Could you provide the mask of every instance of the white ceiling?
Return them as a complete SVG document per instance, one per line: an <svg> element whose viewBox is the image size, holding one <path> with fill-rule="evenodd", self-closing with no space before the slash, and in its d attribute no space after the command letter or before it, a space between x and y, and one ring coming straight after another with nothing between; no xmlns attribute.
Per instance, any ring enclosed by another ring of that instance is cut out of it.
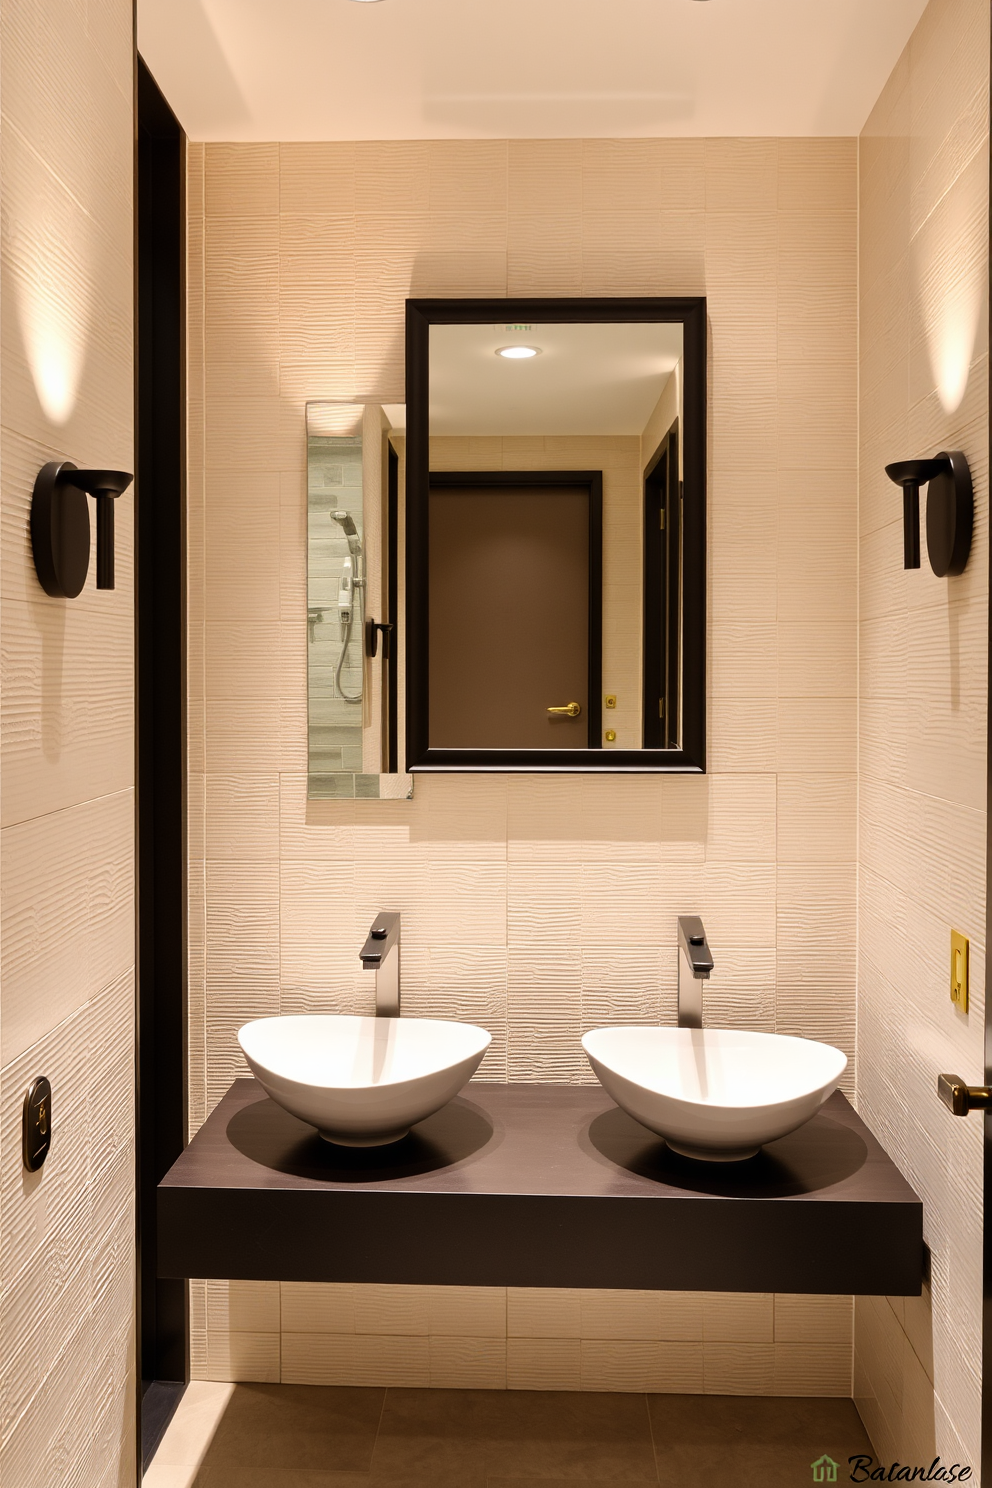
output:
<svg viewBox="0 0 992 1488"><path fill-rule="evenodd" d="M464 138L857 135L925 6L926 0L378 0L138 0L139 50L192 139L233 141Z"/></svg>
<svg viewBox="0 0 992 1488"><path fill-rule="evenodd" d="M522 334L487 325L431 325L430 330L430 431L439 435L640 435L682 350L682 327L678 324L595 324L543 323ZM541 348L541 354L529 360L507 360L495 354L498 347L520 344Z"/></svg>

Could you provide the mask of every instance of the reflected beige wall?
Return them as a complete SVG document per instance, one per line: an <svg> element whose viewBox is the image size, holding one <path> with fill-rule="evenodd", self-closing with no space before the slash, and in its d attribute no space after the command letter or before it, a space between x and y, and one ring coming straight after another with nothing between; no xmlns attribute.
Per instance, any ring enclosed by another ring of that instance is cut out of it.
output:
<svg viewBox="0 0 992 1488"><path fill-rule="evenodd" d="M280 1011L372 1011L372 992L356 954L378 909L403 910L405 1010L479 1021L494 1033L485 1079L589 1081L578 1040L584 1029L612 1021L675 1021L677 914L702 913L717 964L706 994L712 1021L826 1038L854 1055L857 479L856 415L857 142L795 139L211 145L191 147L190 795L190 1091L193 1128L244 1068L234 1037L242 1021ZM707 294L709 311L709 773L704 777L420 777L412 802L306 802L304 401L322 397L403 401L403 301L409 294L524 295ZM390 1288L328 1289L213 1283L194 1288L194 1365L199 1376L347 1382L849 1394L851 1300L736 1296L644 1297Z"/></svg>
<svg viewBox="0 0 992 1488"><path fill-rule="evenodd" d="M857 1299L855 1396L882 1460L929 1464L934 1454L979 1468L982 1284L982 1130L980 1120L954 1120L936 1100L936 1073L947 1069L979 1083L984 1069L986 754L988 611L988 357L987 353L989 9L984 0L931 0L860 138L860 320L860 783L858 1053L858 1107L924 1200L925 1235L932 1254L932 1282L922 1299ZM883 474L886 462L942 449L964 449L975 480L976 528L971 560L961 577L938 580L929 569L925 548L919 572L902 570L901 494ZM949 1001L949 938L952 925L971 937L971 1012L963 1017Z"/></svg>

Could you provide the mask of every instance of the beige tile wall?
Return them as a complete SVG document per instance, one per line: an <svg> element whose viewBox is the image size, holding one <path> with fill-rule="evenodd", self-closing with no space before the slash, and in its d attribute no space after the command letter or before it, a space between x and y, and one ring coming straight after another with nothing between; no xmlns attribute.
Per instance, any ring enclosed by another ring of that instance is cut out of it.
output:
<svg viewBox="0 0 992 1488"><path fill-rule="evenodd" d="M33 478L42 464L55 458L132 469L132 8L129 0L5 0L0 10L0 188L4 203L0 353L0 1183L0 1480L18 1488L123 1488L134 1481L133 821L132 494L117 503L117 589L96 594L93 566L83 595L71 603L46 597L35 578L27 534ZM53 1082L53 1143L44 1171L31 1176L22 1168L20 1121L24 1089L41 1073Z"/></svg>
<svg viewBox="0 0 992 1488"><path fill-rule="evenodd" d="M860 841L858 1039L858 1099L862 1113L924 1199L926 1237L932 1253L932 1286L923 1299L859 1299L856 1314L856 1397L879 1453L886 1460L929 1462L936 1450L947 1460L978 1464L980 1436L982 1181L981 1123L953 1119L935 1099L935 1074L945 1068L976 1082L983 1076L988 572L988 366L987 345L989 10L985 0L931 0L861 136L860 321ZM945 449L964 449L975 477L976 527L973 555L963 576L939 581L924 560L918 573L902 570L901 495L883 474L886 461ZM965 1018L949 1001L949 933L953 925L972 938L971 1013Z"/></svg>
<svg viewBox="0 0 992 1488"><path fill-rule="evenodd" d="M577 1040L584 1029L608 1021L674 1021L677 913L702 913L718 964L706 994L712 1019L827 1038L854 1054L857 560L857 150L855 140L633 140L192 146L190 152L190 427L191 1117L194 1128L244 1068L234 1035L249 1017L282 1011L372 1009L356 954L371 918L385 904L404 911L405 1009L477 1020L495 1033L484 1079L590 1080ZM403 299L423 294L707 294L710 319L709 774L705 777L421 778L411 802L306 803L304 400L312 398L403 400ZM668 1389L851 1391L848 1300L452 1296L439 1323L436 1294L327 1292L305 1329L293 1288L194 1288L194 1368L201 1377L324 1379L361 1376L632 1388L663 1379Z"/></svg>

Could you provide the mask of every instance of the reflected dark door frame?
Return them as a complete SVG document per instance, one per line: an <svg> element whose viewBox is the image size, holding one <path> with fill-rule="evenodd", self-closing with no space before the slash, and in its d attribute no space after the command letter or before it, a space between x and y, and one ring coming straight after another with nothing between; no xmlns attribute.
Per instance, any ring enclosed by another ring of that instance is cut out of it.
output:
<svg viewBox="0 0 992 1488"><path fill-rule="evenodd" d="M406 476L406 770L412 772L575 773L605 771L613 773L704 773L706 768L706 407L707 318L705 297L617 297L613 298L563 299L411 299L406 302L406 405L407 409ZM429 346L431 325L490 325L501 322L573 324L678 323L683 329L682 468L684 495L682 507L681 738L678 748L556 750L552 749L431 749L429 731L429 407L430 385Z"/></svg>
<svg viewBox="0 0 992 1488"><path fill-rule="evenodd" d="M681 522L682 486L679 474L677 419L648 463L644 479L643 685L643 744L644 748L677 749L680 724L681 610Z"/></svg>

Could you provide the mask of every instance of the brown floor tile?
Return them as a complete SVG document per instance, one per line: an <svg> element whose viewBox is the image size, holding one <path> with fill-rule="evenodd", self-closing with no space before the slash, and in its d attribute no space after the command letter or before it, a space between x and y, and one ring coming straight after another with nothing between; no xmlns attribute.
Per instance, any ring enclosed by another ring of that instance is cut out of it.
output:
<svg viewBox="0 0 992 1488"><path fill-rule="evenodd" d="M260 1487L269 1488L273 1470L306 1470L312 1473L368 1473L385 1392L381 1389L288 1385L238 1384L205 1456L196 1487L214 1488L212 1473L225 1488L224 1472L256 1473ZM252 1478L237 1477L238 1488L255 1488ZM292 1488L312 1488L305 1480ZM319 1476L312 1487L324 1488ZM352 1488L339 1481L334 1488Z"/></svg>
<svg viewBox="0 0 992 1488"><path fill-rule="evenodd" d="M825 1453L846 1469L848 1456L873 1450L852 1400L837 1399L695 1396L648 1396L648 1405L652 1424L660 1484L683 1488L796 1488L811 1481L811 1464Z"/></svg>
<svg viewBox="0 0 992 1488"><path fill-rule="evenodd" d="M192 1488L369 1488L370 1482L368 1474L303 1469L260 1467L251 1468L235 1467L200 1468Z"/></svg>
<svg viewBox="0 0 992 1488"><path fill-rule="evenodd" d="M564 1392L390 1390L387 1396L373 1458L371 1488L395 1488L430 1483L436 1488L487 1488L487 1480L512 1477L559 1481L657 1484L657 1479L646 1407L643 1395Z"/></svg>

